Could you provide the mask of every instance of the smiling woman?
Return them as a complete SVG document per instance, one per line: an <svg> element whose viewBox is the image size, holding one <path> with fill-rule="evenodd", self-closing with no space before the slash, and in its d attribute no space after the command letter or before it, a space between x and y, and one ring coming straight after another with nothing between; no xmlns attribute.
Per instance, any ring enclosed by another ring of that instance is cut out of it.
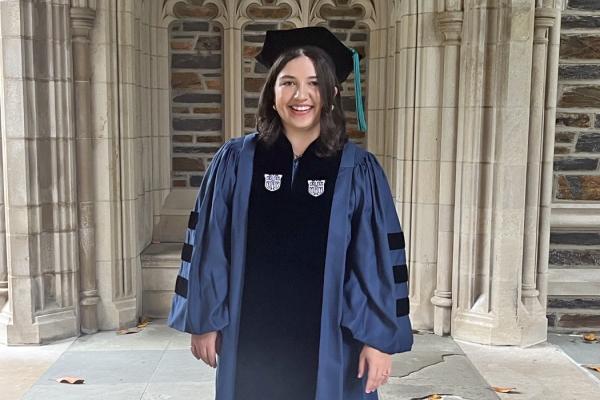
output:
<svg viewBox="0 0 600 400"><path fill-rule="evenodd" d="M320 155L327 156L339 151L347 140L345 118L342 107L339 82L336 76L334 62L326 51L316 46L305 45L305 46L288 49L275 60L269 72L260 97L257 118L257 130L266 144L270 145L275 141L282 129L293 138L305 138L298 141L298 147L304 147L318 137L321 144L317 150ZM303 110L300 106L309 107L308 111ZM302 142L306 145L300 146Z"/></svg>
<svg viewBox="0 0 600 400"><path fill-rule="evenodd" d="M192 353L214 367L218 364L216 400L377 400L377 388L386 382L391 370L391 354L411 350L412 338L408 299L408 277L404 238L385 174L374 156L348 141L339 89L358 61L358 57L325 28L312 27L283 31L269 31L257 60L270 69L259 103L256 133L228 141L216 154L203 181L190 224L168 325L192 333Z"/></svg>

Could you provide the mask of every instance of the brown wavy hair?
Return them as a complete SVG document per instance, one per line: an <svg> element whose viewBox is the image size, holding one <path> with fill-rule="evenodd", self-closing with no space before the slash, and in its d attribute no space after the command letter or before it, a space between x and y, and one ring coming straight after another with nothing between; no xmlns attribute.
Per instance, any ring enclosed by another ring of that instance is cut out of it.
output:
<svg viewBox="0 0 600 400"><path fill-rule="evenodd" d="M346 122L341 100L341 87L336 76L334 63L330 56L323 50L315 46L303 46L290 49L281 54L269 70L267 77L260 96L256 118L257 123L256 128L259 134L258 139L271 146L283 132L283 126L278 113L273 108L275 101L275 85L277 77L286 64L290 61L300 56L306 56L313 62L318 82L322 106L320 117L320 132L315 151L320 158L334 155L343 148L348 139L346 131ZM337 93L334 97L334 86L338 89ZM334 104L334 110L330 109Z"/></svg>

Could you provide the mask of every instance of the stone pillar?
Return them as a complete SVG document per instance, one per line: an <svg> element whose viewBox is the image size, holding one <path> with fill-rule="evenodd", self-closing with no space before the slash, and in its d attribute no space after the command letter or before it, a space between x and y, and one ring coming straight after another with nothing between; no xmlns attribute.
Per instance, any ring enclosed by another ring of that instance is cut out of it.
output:
<svg viewBox="0 0 600 400"><path fill-rule="evenodd" d="M6 261L2 281L8 280L9 302L0 313L0 342L11 344L41 343L49 340L77 335L79 331L77 296L78 285L76 181L72 102L72 79L70 67L69 5L61 0L38 2L10 0L0 2L2 52L11 56L1 58L0 129L2 133L2 158L4 211L6 234Z"/></svg>
<svg viewBox="0 0 600 400"><path fill-rule="evenodd" d="M444 76L441 112L441 130L439 183L440 191L438 215L438 248L437 256L438 264L436 286L433 297L431 301L434 306L434 333L438 335L445 335L450 333L452 306L452 255L454 235L453 223L454 219L454 183L456 171L456 149L458 90L460 58L460 44L463 14L461 10L454 10L449 6L447 11L439 14L437 20L439 29L444 36L443 75Z"/></svg>
<svg viewBox="0 0 600 400"><path fill-rule="evenodd" d="M535 12L533 45L531 85L531 99L529 121L527 180L525 207L524 244L521 301L525 307L532 324L546 325L545 303L540 303L538 284L544 285L548 276L543 272L547 270L547 255L538 260L538 249L543 248L548 253L549 229L540 232L541 223L546 224L549 228L549 213L542 218L541 194L543 158L546 139L544 121L545 115L546 85L548 62L547 56L548 44L548 32L555 20L554 10L545 8L537 8ZM553 134L551 142L553 146Z"/></svg>
<svg viewBox="0 0 600 400"><path fill-rule="evenodd" d="M93 144L90 126L91 109L90 86L91 73L89 43L89 34L94 24L95 12L91 8L73 7L70 13L71 17L73 52L73 64L76 123L75 127L77 134L77 184L79 223L80 292L80 311L81 329L83 333L93 333L98 331L97 306L99 300L96 282L95 245L94 200L94 177L93 164L89 161L93 159Z"/></svg>
<svg viewBox="0 0 600 400"><path fill-rule="evenodd" d="M456 187L455 236L453 254L454 274L452 335L456 338L485 344L529 346L544 341L546 336L545 306L538 303L536 287L543 287L544 282L535 282L538 265L535 259L541 237L534 238L539 223L540 199L536 193L539 188L543 128L544 79L547 62L542 37L549 24L543 11L536 13L532 3L513 0L494 7L469 4L464 11L463 43L461 54ZM542 273L537 278L545 279Z"/></svg>
<svg viewBox="0 0 600 400"><path fill-rule="evenodd" d="M8 307L9 296L8 279L8 268L6 256L6 234L5 213L3 176L2 172L3 166L1 149L0 151L0 315L5 306Z"/></svg>
<svg viewBox="0 0 600 400"><path fill-rule="evenodd" d="M396 3L396 37L394 93L395 101L393 138L393 154L395 170L391 176L400 219L407 241L407 254L409 269L409 283L412 321L414 329L433 329L434 306L431 301L436 287L438 261L438 229L447 230L439 219L440 208L448 203L445 185L449 182L440 182L440 168L447 167L440 162L442 154L446 155L450 150L441 148L442 126L443 109L444 71L443 59L445 50L443 38L436 26L436 19L439 13L436 3L411 0L403 0Z"/></svg>
<svg viewBox="0 0 600 400"><path fill-rule="evenodd" d="M223 139L226 141L234 137L241 135L243 131L243 118L242 97L243 90L242 83L242 65L239 60L242 49L242 41L241 28L229 25L225 25L223 34L224 42L223 48L224 74L224 114L225 118L224 123L224 132Z"/></svg>

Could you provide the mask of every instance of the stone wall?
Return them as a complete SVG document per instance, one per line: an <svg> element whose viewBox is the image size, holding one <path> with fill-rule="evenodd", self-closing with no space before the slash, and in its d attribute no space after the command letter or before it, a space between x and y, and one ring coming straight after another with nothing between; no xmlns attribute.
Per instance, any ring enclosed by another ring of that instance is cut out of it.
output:
<svg viewBox="0 0 600 400"><path fill-rule="evenodd" d="M600 0L569 0L562 16L554 169L554 202L581 205L600 201ZM558 228L553 230L551 237L549 266L551 275L557 283L548 298L548 314L550 328L559 330L600 329L600 297L597 290L600 284L600 227L597 231Z"/></svg>
<svg viewBox="0 0 600 400"><path fill-rule="evenodd" d="M170 29L171 67L172 109L172 187L199 187L205 170L216 151L223 144L223 114L222 110L223 74L222 49L223 43L222 28L216 23L202 20L191 20L174 21Z"/></svg>

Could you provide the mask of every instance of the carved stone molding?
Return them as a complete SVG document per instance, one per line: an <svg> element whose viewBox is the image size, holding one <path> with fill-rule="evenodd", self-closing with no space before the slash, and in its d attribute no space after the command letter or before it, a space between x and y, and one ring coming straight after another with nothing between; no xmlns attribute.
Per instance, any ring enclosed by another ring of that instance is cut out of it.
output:
<svg viewBox="0 0 600 400"><path fill-rule="evenodd" d="M202 1L199 5L197 1L189 0L163 0L161 19L163 26L168 26L173 21L187 17L198 18L217 19L225 27L229 19L227 18L228 14L227 4L223 1L215 0L208 0ZM193 15L180 15L178 8L184 6L191 6L206 7L206 9L199 9L197 14Z"/></svg>
<svg viewBox="0 0 600 400"><path fill-rule="evenodd" d="M378 25L376 7L373 0L350 0L348 4L349 8L350 7L358 6L364 9L364 16L361 22L367 25L370 30L376 29Z"/></svg>
<svg viewBox="0 0 600 400"><path fill-rule="evenodd" d="M459 11L449 11L438 14L437 19L438 27L440 31L444 36L444 40L445 44L452 45L456 45L460 44L462 33L463 17L463 13Z"/></svg>
<svg viewBox="0 0 600 400"><path fill-rule="evenodd" d="M177 13L177 7L182 5L195 6L213 6L216 10L215 16L209 16L223 25L224 29L230 28L241 28L245 23L257 19L249 13L253 6L288 7L291 13L284 19L297 27L318 25L326 21L321 15L321 8L326 5L335 6L334 0L276 0L265 4L263 0L206 0L202 1L184 0L163 0L162 9L162 20L167 26L171 21L183 17ZM377 27L377 8L374 0L349 0L348 7L361 7L364 11L364 17L361 22L365 23L371 30Z"/></svg>
<svg viewBox="0 0 600 400"><path fill-rule="evenodd" d="M96 15L95 9L88 8L72 7L70 10L71 21L72 35L74 37L88 37L89 31L93 28Z"/></svg>
<svg viewBox="0 0 600 400"><path fill-rule="evenodd" d="M96 5L97 1L95 0L71 0L70 3L71 8L87 9L96 10Z"/></svg>
<svg viewBox="0 0 600 400"><path fill-rule="evenodd" d="M261 15L252 15L256 7L260 7L265 5L262 0L235 0L239 2L236 8L235 19L233 19L235 27L240 28L249 22L261 19ZM284 10L288 7L290 10L287 17L280 16L297 27L303 26L299 23L303 18L303 14L306 10L303 6L304 1L284 0L277 0L268 5L271 8L278 8Z"/></svg>

